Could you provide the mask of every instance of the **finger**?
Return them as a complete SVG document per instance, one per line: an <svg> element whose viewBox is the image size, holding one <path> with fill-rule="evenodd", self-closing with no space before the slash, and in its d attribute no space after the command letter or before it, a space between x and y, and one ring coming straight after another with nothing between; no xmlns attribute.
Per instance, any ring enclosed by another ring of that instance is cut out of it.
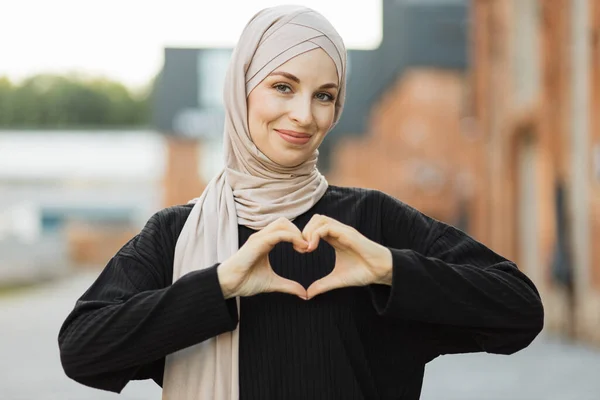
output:
<svg viewBox="0 0 600 400"><path fill-rule="evenodd" d="M306 241L310 244L313 240L314 232L324 225L328 222L328 218L321 215L315 214L308 223L303 230L302 234ZM309 251L314 249L317 247L310 246Z"/></svg>
<svg viewBox="0 0 600 400"><path fill-rule="evenodd" d="M312 233L325 223L327 221L323 215L315 214L306 225L302 231L302 235L306 240L309 244L312 238Z"/></svg>
<svg viewBox="0 0 600 400"><path fill-rule="evenodd" d="M342 227L336 224L328 223L320 227L312 234L312 238L309 244L309 250L317 248L319 243L320 239L322 239L334 246L338 246L339 243L344 234Z"/></svg>
<svg viewBox="0 0 600 400"><path fill-rule="evenodd" d="M310 233L310 237L308 240L308 247L307 251L311 251L317 249L321 238L325 239L326 233L327 235L327 230L325 226L321 226L323 227L318 228L314 231Z"/></svg>
<svg viewBox="0 0 600 400"><path fill-rule="evenodd" d="M342 280L338 280L333 273L329 275L312 283L306 291L308 300L313 298L320 294L336 289L343 287Z"/></svg>
<svg viewBox="0 0 600 400"><path fill-rule="evenodd" d="M276 231L270 232L266 232L262 237L263 242L267 245L269 251L277 244L281 242L286 242L291 243L296 250L301 252L305 252L307 250L308 244L304 239L299 231L292 231L284 229L281 229Z"/></svg>
<svg viewBox="0 0 600 400"><path fill-rule="evenodd" d="M299 228L286 218L281 217L275 223L271 224L271 232L286 231L298 235L300 242L296 241L292 242L294 249L299 252L305 252L308 246L308 242L304 238Z"/></svg>
<svg viewBox="0 0 600 400"><path fill-rule="evenodd" d="M284 230L295 231L301 233L298 227L295 225L288 219L284 217L281 217L276 220L272 222L268 225L261 231L266 232L272 232L280 230Z"/></svg>
<svg viewBox="0 0 600 400"><path fill-rule="evenodd" d="M288 293L289 294L295 295L307 301L307 293L305 288L297 282L281 277L274 273L275 276L271 285L270 290L274 292Z"/></svg>

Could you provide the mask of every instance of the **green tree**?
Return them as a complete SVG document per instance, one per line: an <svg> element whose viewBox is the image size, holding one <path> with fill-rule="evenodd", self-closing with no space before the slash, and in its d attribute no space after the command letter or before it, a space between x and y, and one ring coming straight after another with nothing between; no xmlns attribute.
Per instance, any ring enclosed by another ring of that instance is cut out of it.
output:
<svg viewBox="0 0 600 400"><path fill-rule="evenodd" d="M0 126L5 126L9 125L12 120L13 109L12 100L13 86L11 82L6 78L0 77Z"/></svg>
<svg viewBox="0 0 600 400"><path fill-rule="evenodd" d="M6 78L0 80L0 127L39 128L124 127L147 125L149 118L149 96L147 92L135 95L121 83L99 78L92 79L75 76L64 76L45 74L40 74L27 79L18 85L14 85Z"/></svg>

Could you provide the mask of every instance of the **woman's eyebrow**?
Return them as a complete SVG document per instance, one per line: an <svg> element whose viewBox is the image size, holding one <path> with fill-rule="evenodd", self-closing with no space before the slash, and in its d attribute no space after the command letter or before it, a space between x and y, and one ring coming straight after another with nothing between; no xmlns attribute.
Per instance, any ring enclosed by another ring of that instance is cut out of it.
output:
<svg viewBox="0 0 600 400"><path fill-rule="evenodd" d="M321 89L338 89L338 85L335 83L327 83L320 86Z"/></svg>
<svg viewBox="0 0 600 400"><path fill-rule="evenodd" d="M294 75L290 73L282 71L275 71L271 73L270 72L269 76L282 76L299 84L300 83L300 79ZM334 83L327 83L320 86L320 89L337 89L339 88L338 84Z"/></svg>
<svg viewBox="0 0 600 400"><path fill-rule="evenodd" d="M294 75L286 72L280 71L275 71L268 75L271 76L282 76L287 78L297 83L300 83L300 79L298 78Z"/></svg>

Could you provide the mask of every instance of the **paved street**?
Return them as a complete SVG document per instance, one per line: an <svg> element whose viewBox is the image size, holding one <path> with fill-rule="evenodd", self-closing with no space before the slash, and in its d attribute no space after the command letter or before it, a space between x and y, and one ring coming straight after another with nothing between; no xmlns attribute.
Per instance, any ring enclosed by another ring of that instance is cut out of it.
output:
<svg viewBox="0 0 600 400"><path fill-rule="evenodd" d="M0 400L32 400L45 399L68 400L93 400L116 399L139 400L160 399L160 389L151 382L135 382L128 385L120 396L87 388L69 380L64 374L60 365L56 337L60 324L72 307L74 301L90 283L94 276L87 274L10 296L0 296ZM544 337L537 340L530 348L510 357L481 354L473 355L447 356L436 360L428 366L421 400L600 400L600 351L593 351L582 346L570 345Z"/></svg>

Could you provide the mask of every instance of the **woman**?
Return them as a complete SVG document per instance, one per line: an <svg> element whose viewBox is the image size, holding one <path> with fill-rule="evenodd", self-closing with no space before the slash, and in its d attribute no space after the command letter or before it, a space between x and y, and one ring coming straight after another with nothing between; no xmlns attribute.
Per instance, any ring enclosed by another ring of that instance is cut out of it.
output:
<svg viewBox="0 0 600 400"><path fill-rule="evenodd" d="M119 393L130 380L152 379L162 386L164 399L419 399L425 364L441 354L475 352L510 354L527 346L543 327L543 308L534 285L516 266L460 231L430 218L380 191L330 186L316 168L318 146L340 116L344 101L346 51L339 35L325 18L310 9L288 6L263 10L248 23L233 54L226 80L225 168L191 204L163 209L150 219L144 229L115 255L89 290L79 300L58 334L61 357L66 374L82 384Z"/></svg>

